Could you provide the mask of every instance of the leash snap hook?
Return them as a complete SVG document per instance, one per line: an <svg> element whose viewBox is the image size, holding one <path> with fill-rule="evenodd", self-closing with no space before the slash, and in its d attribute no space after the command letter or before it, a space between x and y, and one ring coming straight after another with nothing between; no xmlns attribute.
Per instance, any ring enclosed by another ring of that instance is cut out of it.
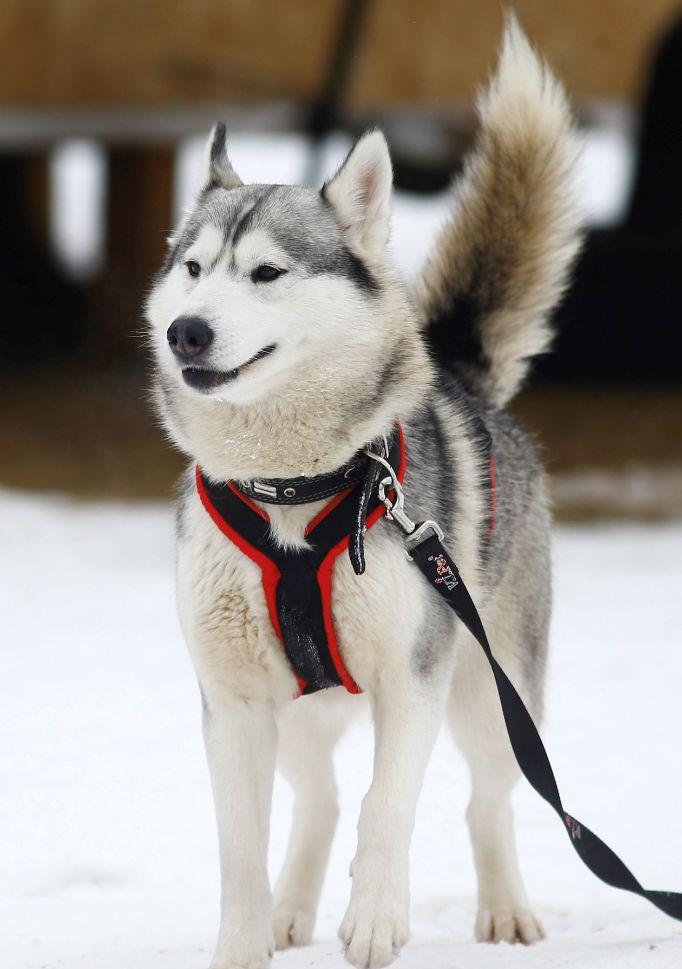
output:
<svg viewBox="0 0 682 969"><path fill-rule="evenodd" d="M386 507L386 517L390 520L395 521L408 536L414 532L416 525L405 512L404 507L404 494L401 486L393 474L381 480L378 485L378 491L379 497ZM386 492L387 487L391 489L394 493L395 497L392 499Z"/></svg>
<svg viewBox="0 0 682 969"><path fill-rule="evenodd" d="M393 468L383 457L369 450L365 450L365 454L379 463L388 471L388 475L380 480L378 484L378 494L380 499L386 507L386 517L395 522L405 532L405 549L408 560L413 560L410 552L433 534L441 542L444 538L444 533L438 523L432 520L427 520L417 524L407 515L404 509L404 492ZM387 493L387 487L392 490L395 497L391 498Z"/></svg>
<svg viewBox="0 0 682 969"><path fill-rule="evenodd" d="M386 518L394 521L402 528L406 535L410 535L415 531L416 525L409 517L404 510L404 493L395 471L389 462L382 456L366 449L364 453L369 457L377 462L389 473L378 482L378 494L380 499L386 507ZM392 490L395 497L391 498L387 493L387 487Z"/></svg>

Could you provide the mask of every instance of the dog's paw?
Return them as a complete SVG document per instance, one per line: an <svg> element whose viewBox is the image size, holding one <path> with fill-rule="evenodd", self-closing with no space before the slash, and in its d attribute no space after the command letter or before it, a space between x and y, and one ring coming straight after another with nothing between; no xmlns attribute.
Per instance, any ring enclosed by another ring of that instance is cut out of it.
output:
<svg viewBox="0 0 682 969"><path fill-rule="evenodd" d="M390 964L396 957L409 938L409 928L407 915L401 912L388 910L380 904L376 905L365 905L351 901L350 905L339 930L339 937L343 944L346 958L351 964L359 969L380 969Z"/></svg>
<svg viewBox="0 0 682 969"><path fill-rule="evenodd" d="M525 945L531 945L545 938L545 932L540 922L528 908L508 906L481 907L478 912L475 925L475 936L477 941L484 942L498 943L504 941L512 944L519 942Z"/></svg>
<svg viewBox="0 0 682 969"><path fill-rule="evenodd" d="M288 906L278 906L275 910L273 917L273 927L276 950L282 950L291 947L305 946L311 944L316 913L302 909L293 909Z"/></svg>
<svg viewBox="0 0 682 969"><path fill-rule="evenodd" d="M274 941L268 932L261 937L249 938L247 934L232 932L229 938L222 937L218 942L214 956L208 969L270 969L271 961L274 951Z"/></svg>
<svg viewBox="0 0 682 969"><path fill-rule="evenodd" d="M261 957L253 957L247 956L244 958L238 955L233 956L229 956L227 961L221 958L219 961L212 961L208 969L270 969L271 963L271 956Z"/></svg>
<svg viewBox="0 0 682 969"><path fill-rule="evenodd" d="M270 969L272 953L267 951L265 954L239 954L241 953L227 954L225 957L221 956L218 960L214 959L210 964L209 969Z"/></svg>

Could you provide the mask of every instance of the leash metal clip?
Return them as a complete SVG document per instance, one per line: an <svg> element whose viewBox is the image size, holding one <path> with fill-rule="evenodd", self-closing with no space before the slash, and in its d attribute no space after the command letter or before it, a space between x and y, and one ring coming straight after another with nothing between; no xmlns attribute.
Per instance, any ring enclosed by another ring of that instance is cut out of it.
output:
<svg viewBox="0 0 682 969"><path fill-rule="evenodd" d="M391 464L383 457L369 450L364 450L366 455L379 463L388 471L388 475L380 480L378 484L378 496L385 506L387 519L394 521L405 533L405 539L406 553L409 560L413 559L409 553L432 533L436 535L439 540L443 540L444 533L438 524L432 520L427 520L419 524L415 523L407 514L404 509L404 491ZM387 487L393 490L395 498L391 498L387 493Z"/></svg>
<svg viewBox="0 0 682 969"><path fill-rule="evenodd" d="M381 479L378 484L378 494L380 499L385 505L387 518L396 522L408 536L414 533L416 526L404 510L404 493L400 484L392 471L390 476ZM392 499L386 492L387 488L391 488L396 496Z"/></svg>

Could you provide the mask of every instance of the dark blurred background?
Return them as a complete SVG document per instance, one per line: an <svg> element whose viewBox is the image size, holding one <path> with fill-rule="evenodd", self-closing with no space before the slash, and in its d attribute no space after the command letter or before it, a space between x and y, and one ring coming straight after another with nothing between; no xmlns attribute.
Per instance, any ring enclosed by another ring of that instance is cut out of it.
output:
<svg viewBox="0 0 682 969"><path fill-rule="evenodd" d="M447 205L446 188L476 134L471 100L493 64L503 24L499 0L290 0L145 0L6 0L0 11L0 267L4 316L0 346L0 486L59 491L87 498L168 497L181 460L167 448L147 401L141 307L147 285L161 261L165 237L192 193L203 138L217 118L227 121L234 163L245 180L321 182L365 125L383 125L391 145L397 178L393 250L407 277L414 276ZM571 291L558 312L560 337L515 408L544 444L559 516L575 520L597 516L671 517L682 516L682 6L673 0L555 0L517 0L520 23L569 89L587 141L581 177L590 230Z"/></svg>

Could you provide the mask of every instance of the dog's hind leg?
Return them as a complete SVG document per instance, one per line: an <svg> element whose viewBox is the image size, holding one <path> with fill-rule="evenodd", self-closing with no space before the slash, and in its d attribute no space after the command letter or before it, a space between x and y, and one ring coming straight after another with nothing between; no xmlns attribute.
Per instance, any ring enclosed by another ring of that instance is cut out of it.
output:
<svg viewBox="0 0 682 969"><path fill-rule="evenodd" d="M346 725L347 719L343 709L344 703L361 703L356 697L327 696L327 692L311 697L302 698L289 706L281 719L278 758L278 767L293 789L294 799L292 827L285 861L274 891L273 926L277 950L311 943L319 898L339 813L337 791L333 762L333 750Z"/></svg>
<svg viewBox="0 0 682 969"><path fill-rule="evenodd" d="M478 909L475 927L477 941L490 942L504 941L531 944L544 937L543 929L531 910L518 864L512 813L511 792L520 775L507 735L491 671L477 644L467 636L461 645L462 654L455 674L448 712L448 717L455 740L465 755L471 773L472 789L467 815L478 881ZM519 682L514 675L514 663L496 651L509 676ZM502 626L498 625L499 635L490 627L491 643L501 645Z"/></svg>

